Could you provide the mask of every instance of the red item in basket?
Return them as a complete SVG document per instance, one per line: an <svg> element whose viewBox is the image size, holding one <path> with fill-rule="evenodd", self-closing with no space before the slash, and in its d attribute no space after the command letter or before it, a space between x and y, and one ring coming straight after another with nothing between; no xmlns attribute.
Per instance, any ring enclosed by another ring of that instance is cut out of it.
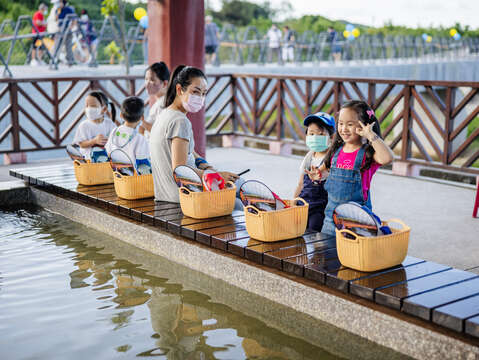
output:
<svg viewBox="0 0 479 360"><path fill-rule="evenodd" d="M224 178L218 173L217 172L213 173L205 173L203 176L203 181L204 187L206 191L216 191L221 190L225 188L225 182Z"/></svg>

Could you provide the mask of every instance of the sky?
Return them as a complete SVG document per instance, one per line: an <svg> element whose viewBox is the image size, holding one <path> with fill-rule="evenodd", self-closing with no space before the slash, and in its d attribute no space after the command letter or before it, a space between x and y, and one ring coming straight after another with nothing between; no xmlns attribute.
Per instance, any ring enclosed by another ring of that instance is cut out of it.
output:
<svg viewBox="0 0 479 360"><path fill-rule="evenodd" d="M404 25L409 27L428 26L432 25L436 27L440 25L447 27L451 26L458 22L463 25L468 25L475 29L479 28L479 0L335 0L290 0L294 10L292 16L297 17L308 14L313 15L321 15L334 20L344 20L365 25L380 26L389 21L396 25ZM207 0L215 10L221 9L221 0ZM283 0L270 0L272 7L279 7ZM265 0L249 0L249 1L261 4Z"/></svg>

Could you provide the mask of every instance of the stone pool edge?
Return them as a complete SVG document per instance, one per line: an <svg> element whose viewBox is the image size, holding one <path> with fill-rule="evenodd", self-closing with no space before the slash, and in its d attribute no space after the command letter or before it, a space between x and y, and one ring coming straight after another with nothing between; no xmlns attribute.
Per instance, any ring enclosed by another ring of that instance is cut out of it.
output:
<svg viewBox="0 0 479 360"><path fill-rule="evenodd" d="M30 186L32 201L36 204L89 227L107 234L142 249L163 257L214 278L222 279L232 285L300 312L403 354L420 359L444 358L465 359L479 358L479 347L469 344L458 339L442 334L326 292L262 269L222 254L219 251L203 247L156 228L138 224L132 221L69 199L65 199Z"/></svg>

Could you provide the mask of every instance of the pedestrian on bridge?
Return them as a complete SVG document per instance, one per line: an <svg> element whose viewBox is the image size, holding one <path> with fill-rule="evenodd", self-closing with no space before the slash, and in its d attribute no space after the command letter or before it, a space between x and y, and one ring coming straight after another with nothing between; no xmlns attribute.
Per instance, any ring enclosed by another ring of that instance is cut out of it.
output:
<svg viewBox="0 0 479 360"><path fill-rule="evenodd" d="M281 49L281 43L282 33L280 29L278 28L276 24L273 24L272 26L267 33L265 37L268 38L268 47L269 45L268 52L268 62L272 62L273 60L273 54L276 54L277 60L280 65L282 64Z"/></svg>
<svg viewBox="0 0 479 360"><path fill-rule="evenodd" d="M60 4L60 0L51 0L52 7L49 14L47 18L47 32L51 34L56 34L59 30L58 21L58 17Z"/></svg>
<svg viewBox="0 0 479 360"><path fill-rule="evenodd" d="M206 64L215 64L217 54L217 50L219 43L219 31L218 26L214 23L211 15L205 16L205 44Z"/></svg>
<svg viewBox="0 0 479 360"><path fill-rule="evenodd" d="M60 4L60 12L58 16L59 23L61 28L63 28L63 24L66 27L64 43L66 54L66 58L68 66L72 66L74 63L74 57L72 49L72 40L71 21L65 20L66 16L71 14L75 14L74 9L68 4L67 0L62 0ZM68 21L65 25L63 23L64 21Z"/></svg>
<svg viewBox="0 0 479 360"><path fill-rule="evenodd" d="M80 25L83 31L85 38L86 43L89 47L90 54L90 58L96 54L96 49L99 41L94 27L89 17L87 9L82 9L80 19Z"/></svg>
<svg viewBox="0 0 479 360"><path fill-rule="evenodd" d="M327 32L328 30L328 38L327 40L330 44L330 50L334 61L340 61L341 59L341 47L338 43L338 34L335 29L331 26L329 26Z"/></svg>
<svg viewBox="0 0 479 360"><path fill-rule="evenodd" d="M45 17L48 13L48 8L46 4L41 2L38 9L33 16L32 21L32 33L37 35L33 39L32 51L31 56L31 66L39 66L42 62L43 51L42 50L42 39L43 35L47 29L46 24Z"/></svg>
<svg viewBox="0 0 479 360"><path fill-rule="evenodd" d="M294 55L295 39L294 32L286 25L283 29L283 42L282 55L284 63L289 61L292 62L294 61Z"/></svg>

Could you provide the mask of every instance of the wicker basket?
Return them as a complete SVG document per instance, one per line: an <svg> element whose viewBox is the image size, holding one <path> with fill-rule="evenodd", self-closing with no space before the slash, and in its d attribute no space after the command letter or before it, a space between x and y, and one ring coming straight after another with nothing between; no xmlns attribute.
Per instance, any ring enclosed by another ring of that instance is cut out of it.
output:
<svg viewBox="0 0 479 360"><path fill-rule="evenodd" d="M191 218L200 219L223 216L231 214L235 207L236 191L236 187L234 183L228 182L229 187L222 190L215 191L192 192L184 187L179 188L179 192L180 204L183 214Z"/></svg>
<svg viewBox="0 0 479 360"><path fill-rule="evenodd" d="M383 223L386 225L393 223L397 223L401 225L402 229L395 229L391 227L392 234L374 237L365 237L359 236L349 230L336 230L336 241L338 257L342 265L360 271L370 272L384 269L401 264L405 258L407 254L409 240L410 228L399 219L392 219ZM346 234L353 236L353 239L345 237Z"/></svg>
<svg viewBox="0 0 479 360"><path fill-rule="evenodd" d="M74 164L75 175L79 184L84 185L93 185L108 184L113 183L113 173L109 162L97 163L92 163L89 161L85 163L82 163L75 159Z"/></svg>
<svg viewBox="0 0 479 360"><path fill-rule="evenodd" d="M135 174L131 176L126 176L119 173L115 171L113 177L114 181L114 185L115 191L118 197L129 200L133 200L154 197L154 191L153 176L152 174L144 175L137 175L136 171Z"/></svg>
<svg viewBox="0 0 479 360"><path fill-rule="evenodd" d="M262 241L271 242L295 238L303 235L306 229L308 217L308 211L309 205L302 198L297 198L293 200L286 200L287 204L291 207L275 211L258 211L254 206L246 206L244 212L245 212L246 228L251 238ZM304 205L297 205L297 201L301 201Z"/></svg>

